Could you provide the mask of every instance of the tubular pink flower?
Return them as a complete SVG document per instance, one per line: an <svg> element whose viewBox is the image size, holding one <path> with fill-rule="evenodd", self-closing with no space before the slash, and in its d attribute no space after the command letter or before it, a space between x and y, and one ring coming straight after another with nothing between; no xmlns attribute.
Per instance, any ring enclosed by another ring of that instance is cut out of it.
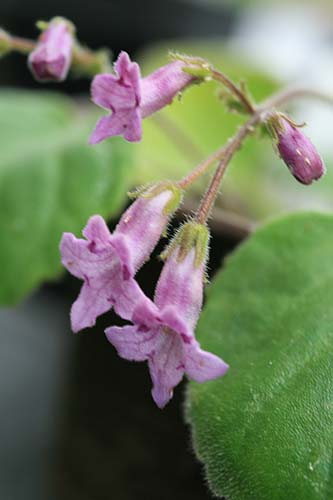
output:
<svg viewBox="0 0 333 500"><path fill-rule="evenodd" d="M158 407L163 408L172 397L174 388L182 379L185 373L189 378L199 382L204 382L224 375L228 368L227 364L217 356L201 349L194 335L194 329L202 307L203 291L203 280L205 268L205 261L197 263L196 249L191 248L185 257L181 257L181 251L178 245L166 261L157 285L154 303L145 297L140 300L133 313L132 326L114 327L106 329L107 338L114 346L121 357L128 360L139 361L148 361L151 378L153 383L152 396Z"/></svg>
<svg viewBox="0 0 333 500"><path fill-rule="evenodd" d="M169 219L171 211L165 209L175 195L172 190L165 189L153 194L145 195L137 199L123 215L112 235L102 217L96 215L90 218L86 227L83 231L84 239L79 239L70 233L64 233L60 246L62 262L71 274L84 281L79 297L74 303L71 310L71 325L74 332L94 325L97 317L114 307L115 311L125 319L131 319L136 304L145 296L133 278L135 274L148 258L156 245Z"/></svg>
<svg viewBox="0 0 333 500"><path fill-rule="evenodd" d="M41 34L36 48L30 54L28 60L28 64L34 76L37 80L42 82L53 81L63 81L67 76L71 63L72 58L73 40L72 29L70 24L67 20L60 18L54 18L50 22L48 27Z"/></svg>
<svg viewBox="0 0 333 500"><path fill-rule="evenodd" d="M322 160L318 152L315 147L308 138L303 134L299 128L294 126L287 120L279 116L279 120L274 127L276 133L278 138L277 147L280 155L294 177L303 184L308 185L322 177L325 172L325 168Z"/></svg>
<svg viewBox="0 0 333 500"><path fill-rule="evenodd" d="M90 144L96 144L109 137L121 135L130 142L140 141L142 136L142 119L152 114L171 103L176 94L193 81L194 77L182 71L184 63L180 61L175 61L157 70L147 77L141 78L139 65L131 60L126 52L121 52L115 64L115 74L99 74L93 80L91 88L92 99L95 104L110 111L111 115L103 117L99 120L90 138Z"/></svg>

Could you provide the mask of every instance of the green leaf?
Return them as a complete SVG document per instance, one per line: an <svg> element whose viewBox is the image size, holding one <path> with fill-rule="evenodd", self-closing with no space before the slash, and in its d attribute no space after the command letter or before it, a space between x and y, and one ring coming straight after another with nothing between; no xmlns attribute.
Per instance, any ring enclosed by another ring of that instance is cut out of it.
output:
<svg viewBox="0 0 333 500"><path fill-rule="evenodd" d="M207 304L199 324L198 335L203 347L221 356L231 367L224 378L204 384L191 383L187 403L187 418L192 423L193 439L197 455L205 465L209 484L214 493L235 500L320 500L333 498L333 357L332 353L333 339L333 216L316 213L294 214L276 221L258 231L228 259L224 271L217 276L209 290Z"/></svg>
<svg viewBox="0 0 333 500"><path fill-rule="evenodd" d="M72 231L79 234L91 214L98 213L106 217L117 213L124 202L129 178L130 164L127 144L121 139L111 140L94 147L88 145L88 138L96 119L94 107L93 114L82 110L71 100L50 93L8 92L0 93L0 232L1 236L0 257L0 304L14 304L45 280L55 278L61 270L58 246L62 231Z"/></svg>

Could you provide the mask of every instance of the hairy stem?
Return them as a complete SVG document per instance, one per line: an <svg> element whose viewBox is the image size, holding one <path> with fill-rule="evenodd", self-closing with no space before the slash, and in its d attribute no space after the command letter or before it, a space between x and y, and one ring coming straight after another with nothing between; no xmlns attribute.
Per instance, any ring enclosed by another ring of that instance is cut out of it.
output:
<svg viewBox="0 0 333 500"><path fill-rule="evenodd" d="M276 107L286 103L293 99L307 97L319 99L329 103L333 106L333 97L324 94L310 89L291 88L275 94L254 109L252 116L245 122L234 136L225 147L219 150L209 158L214 156L219 158L220 162L214 174L206 192L202 199L196 215L197 222L204 224L207 220L214 205L218 192L221 180L228 165L233 156L239 149L243 143L246 137L252 133L257 125L264 122L270 112ZM187 177L197 177L196 172L200 171L199 166ZM205 162L201 163L201 172L203 170L203 166ZM182 181L184 185L184 178Z"/></svg>
<svg viewBox="0 0 333 500"><path fill-rule="evenodd" d="M16 37L10 35L10 39L11 47L12 50L17 51L24 54L29 54L36 47L36 43L32 40L14 36Z"/></svg>
<svg viewBox="0 0 333 500"><path fill-rule="evenodd" d="M202 199L196 215L197 222L203 224L207 221L216 198L221 180L228 164L235 153L241 146L245 138L254 131L256 125L260 120L260 115L254 114L238 131L234 137L229 142L226 147L222 158L214 174L207 190L203 198Z"/></svg>
<svg viewBox="0 0 333 500"><path fill-rule="evenodd" d="M248 98L242 90L238 88L236 84L228 77L224 74L214 69L211 69L211 74L213 78L221 83L227 87L243 105L245 109L249 114L253 114L255 110L254 106L252 104Z"/></svg>

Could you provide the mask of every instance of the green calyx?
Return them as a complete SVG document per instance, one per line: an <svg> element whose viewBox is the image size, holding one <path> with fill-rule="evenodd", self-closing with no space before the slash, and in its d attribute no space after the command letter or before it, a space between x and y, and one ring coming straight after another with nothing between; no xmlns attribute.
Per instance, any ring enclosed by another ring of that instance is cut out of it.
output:
<svg viewBox="0 0 333 500"><path fill-rule="evenodd" d="M0 57L10 52L11 48L11 38L9 34L5 31L1 29L0 30Z"/></svg>
<svg viewBox="0 0 333 500"><path fill-rule="evenodd" d="M152 198L160 194L165 191L170 191L171 195L163 210L163 214L168 216L174 213L177 209L182 201L183 191L178 185L173 182L169 181L164 181L157 184L143 186L138 188L134 191L128 193L128 195L132 200L139 197L148 198Z"/></svg>
<svg viewBox="0 0 333 500"><path fill-rule="evenodd" d="M48 21L40 20L35 23L37 27L40 31L44 31L49 27L51 23L55 23L64 22L67 24L69 30L72 35L75 35L76 29L73 23L67 19L63 17L59 16L57 16Z"/></svg>
<svg viewBox="0 0 333 500"><path fill-rule="evenodd" d="M211 66L209 62L201 58L197 57L193 57L178 53L173 52L169 52L169 56L172 60L179 61L183 62L185 65L182 69L184 72L193 76L200 79L206 79L211 77Z"/></svg>
<svg viewBox="0 0 333 500"><path fill-rule="evenodd" d="M171 242L161 255L162 260L166 260L178 247L178 261L181 262L185 259L189 252L194 248L195 252L195 267L198 267L206 260L210 235L207 226L194 221L190 221L181 226Z"/></svg>
<svg viewBox="0 0 333 500"><path fill-rule="evenodd" d="M72 70L78 75L94 76L97 74L106 72L108 73L112 72L112 66L111 62L112 52L107 49L100 49L96 51L93 51L87 47L80 44L76 39L73 51L73 55Z"/></svg>
<svg viewBox="0 0 333 500"><path fill-rule="evenodd" d="M289 123L292 127L297 128L301 128L305 126L305 123L298 123L294 122L291 118L283 113L279 112L272 112L268 117L265 124L272 138L278 141L280 135L284 133L286 129L284 123L285 121Z"/></svg>

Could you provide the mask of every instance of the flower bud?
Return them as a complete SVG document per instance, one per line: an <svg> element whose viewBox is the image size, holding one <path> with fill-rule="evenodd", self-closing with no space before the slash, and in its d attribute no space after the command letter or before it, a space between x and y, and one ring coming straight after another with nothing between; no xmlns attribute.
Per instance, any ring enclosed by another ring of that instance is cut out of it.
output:
<svg viewBox="0 0 333 500"><path fill-rule="evenodd" d="M288 120L281 115L275 115L270 122L277 137L277 148L281 157L288 167L293 176L301 183L307 185L311 184L314 180L318 180L325 172L325 168L322 160L317 150L308 137L304 135L300 128L295 126Z"/></svg>
<svg viewBox="0 0 333 500"><path fill-rule="evenodd" d="M62 18L58 17L51 20L47 25L45 29L40 36L36 48L30 54L28 60L28 64L34 76L37 80L42 82L53 81L63 81L67 75L72 61L73 43L73 27L70 22Z"/></svg>

